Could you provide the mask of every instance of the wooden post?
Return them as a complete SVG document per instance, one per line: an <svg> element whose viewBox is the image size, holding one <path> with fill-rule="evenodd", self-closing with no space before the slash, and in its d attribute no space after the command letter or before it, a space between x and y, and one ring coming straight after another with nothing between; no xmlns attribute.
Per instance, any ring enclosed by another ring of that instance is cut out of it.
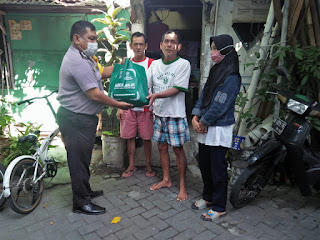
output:
<svg viewBox="0 0 320 240"><path fill-rule="evenodd" d="M289 20L288 29L288 39L291 39L293 36L296 29L297 23L304 3L304 0L291 0L289 15L290 16Z"/></svg>
<svg viewBox="0 0 320 240"><path fill-rule="evenodd" d="M319 19L317 11L317 8L315 0L308 0L310 1L310 5L311 15L313 23L313 27L316 45L319 49L320 47L320 28Z"/></svg>
<svg viewBox="0 0 320 240"><path fill-rule="evenodd" d="M308 33L310 44L310 45L315 46L316 46L315 36L314 33L312 20L310 6L310 2L309 0L305 0L305 7L307 11L307 15L306 17Z"/></svg>

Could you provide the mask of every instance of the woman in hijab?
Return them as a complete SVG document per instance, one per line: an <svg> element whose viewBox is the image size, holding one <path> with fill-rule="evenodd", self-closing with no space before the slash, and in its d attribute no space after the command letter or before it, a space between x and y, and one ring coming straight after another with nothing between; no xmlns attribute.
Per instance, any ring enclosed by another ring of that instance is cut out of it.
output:
<svg viewBox="0 0 320 240"><path fill-rule="evenodd" d="M193 118L192 123L194 130L198 133L199 151L199 165L204 185L202 199L195 202L191 207L196 210L212 207L212 208L200 217L206 221L212 221L226 214L227 190L228 183L227 174L227 162L225 157L227 149L231 147L233 126L235 122L234 114L235 100L239 92L241 84L241 78L239 72L239 63L238 56L233 46L233 40L231 36L227 35L218 35L210 38L211 50L211 58L214 64L211 69L206 83L198 101L192 111Z"/></svg>

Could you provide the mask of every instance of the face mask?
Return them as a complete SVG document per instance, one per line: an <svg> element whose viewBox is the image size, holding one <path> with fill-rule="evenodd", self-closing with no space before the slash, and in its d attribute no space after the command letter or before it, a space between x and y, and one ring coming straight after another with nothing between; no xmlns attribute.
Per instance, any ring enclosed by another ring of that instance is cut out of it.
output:
<svg viewBox="0 0 320 240"><path fill-rule="evenodd" d="M91 57L95 55L96 55L98 48L98 43L96 43L88 42L85 40L83 40L87 42L87 49L86 48L83 52L86 56Z"/></svg>
<svg viewBox="0 0 320 240"><path fill-rule="evenodd" d="M227 46L219 50L212 51L210 52L210 56L214 64L217 64L221 62L231 51L225 55L222 55L220 51L225 49L229 47L233 47L234 46L230 45L228 46Z"/></svg>
<svg viewBox="0 0 320 240"><path fill-rule="evenodd" d="M214 50L216 51L211 51L210 56L214 64L218 64L219 63L224 59L225 55L222 55L219 50Z"/></svg>

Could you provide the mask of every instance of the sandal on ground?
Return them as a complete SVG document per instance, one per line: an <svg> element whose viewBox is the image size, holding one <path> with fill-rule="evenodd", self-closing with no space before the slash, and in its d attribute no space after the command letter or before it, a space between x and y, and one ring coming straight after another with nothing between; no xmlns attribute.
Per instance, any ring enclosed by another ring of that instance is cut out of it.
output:
<svg viewBox="0 0 320 240"><path fill-rule="evenodd" d="M205 214L207 215L201 215L201 219L205 221L213 221L217 219L226 215L226 212L220 212L214 211L212 209L208 210ZM207 217L208 216L210 217Z"/></svg>
<svg viewBox="0 0 320 240"><path fill-rule="evenodd" d="M196 210L200 210L205 208L213 206L212 205L212 203L205 203L207 202L203 199L199 199L201 200L197 200L195 203L194 202L191 206L192 209Z"/></svg>
<svg viewBox="0 0 320 240"><path fill-rule="evenodd" d="M151 170L152 171L145 169L145 176L148 177L154 177L155 175L155 171Z"/></svg>
<svg viewBox="0 0 320 240"><path fill-rule="evenodd" d="M130 177L133 173L134 172L138 169L128 169L130 170L125 170L122 174L122 178L126 178Z"/></svg>

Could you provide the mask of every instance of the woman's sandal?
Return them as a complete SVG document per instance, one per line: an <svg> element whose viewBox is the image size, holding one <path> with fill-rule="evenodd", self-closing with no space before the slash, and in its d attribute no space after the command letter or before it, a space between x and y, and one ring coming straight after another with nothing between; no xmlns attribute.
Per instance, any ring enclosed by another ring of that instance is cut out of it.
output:
<svg viewBox="0 0 320 240"><path fill-rule="evenodd" d="M212 203L208 203L203 199L199 199L201 200L197 200L195 203L194 202L191 206L192 209L197 210L205 209L205 208L213 206L212 205Z"/></svg>
<svg viewBox="0 0 320 240"><path fill-rule="evenodd" d="M202 215L201 214L201 219L205 221L213 221L217 219L226 215L226 212L220 212L214 211L211 209L209 210L205 213ZM207 215L204 215L205 214ZM208 216L210 217L207 217Z"/></svg>

